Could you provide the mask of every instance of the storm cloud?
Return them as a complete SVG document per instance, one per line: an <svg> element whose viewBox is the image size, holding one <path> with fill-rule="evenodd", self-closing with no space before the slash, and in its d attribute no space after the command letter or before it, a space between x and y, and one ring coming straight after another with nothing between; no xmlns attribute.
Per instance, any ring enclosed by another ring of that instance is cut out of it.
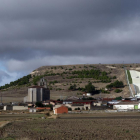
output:
<svg viewBox="0 0 140 140"><path fill-rule="evenodd" d="M34 0L11 0L9 1L1 0L0 9L0 62L9 74L16 73L21 76L29 73L33 70L43 65L52 65L98 63L122 63L123 61L126 63L139 63L140 41L139 37L140 35L140 1L136 0L88 0L89 1L81 0L40 0L42 1Z"/></svg>

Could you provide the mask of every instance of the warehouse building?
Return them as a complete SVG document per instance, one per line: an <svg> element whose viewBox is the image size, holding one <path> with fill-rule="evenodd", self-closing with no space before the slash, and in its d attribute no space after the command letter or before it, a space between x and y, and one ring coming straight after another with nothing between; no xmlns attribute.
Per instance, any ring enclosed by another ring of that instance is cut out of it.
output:
<svg viewBox="0 0 140 140"><path fill-rule="evenodd" d="M122 110L129 110L140 109L140 102L134 101L136 102L121 102L117 104L113 105L113 109Z"/></svg>
<svg viewBox="0 0 140 140"><path fill-rule="evenodd" d="M4 106L3 110L6 110L4 111L9 110L18 110L16 111L23 110L28 110L28 107L26 106L19 106L7 105L8 106Z"/></svg>

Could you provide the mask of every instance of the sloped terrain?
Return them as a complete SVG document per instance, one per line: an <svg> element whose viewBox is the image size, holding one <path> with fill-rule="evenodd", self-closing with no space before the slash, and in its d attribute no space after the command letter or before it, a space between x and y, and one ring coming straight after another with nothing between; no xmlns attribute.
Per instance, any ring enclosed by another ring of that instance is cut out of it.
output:
<svg viewBox="0 0 140 140"><path fill-rule="evenodd" d="M59 98L64 99L68 96L70 96L75 95L80 97L84 92L81 90L73 90L75 91L69 90L70 86L75 84L77 88L83 88L90 82L95 86L96 90L104 89L107 85L114 81L118 80L123 82L125 86L122 88L122 92L118 93L115 93L114 90L109 91L109 93L102 93L93 95L93 97L119 97L117 96L128 97L130 95L125 76L125 73L122 64L81 64L79 65L73 65L53 66L43 66L35 70L31 73L32 77L30 80L30 84L26 85L22 85L18 86L10 87L4 91L0 91L3 95L3 100L4 102L15 101L22 101L23 97L27 95L27 90L28 86L35 84L36 81L33 79L39 79L39 78L44 76L44 77L47 81L48 88L50 88L51 92L51 99L57 99ZM92 70L98 70L102 73L106 72L106 76L110 78L111 82L105 81L101 79L90 77L82 77L76 74L72 74L76 71L90 71ZM139 70L140 66L140 64L125 64L126 69L130 69Z"/></svg>

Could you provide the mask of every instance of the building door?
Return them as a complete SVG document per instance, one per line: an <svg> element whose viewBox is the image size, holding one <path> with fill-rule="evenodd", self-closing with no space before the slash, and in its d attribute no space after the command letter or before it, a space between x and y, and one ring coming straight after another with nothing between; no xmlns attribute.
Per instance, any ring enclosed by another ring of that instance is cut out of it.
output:
<svg viewBox="0 0 140 140"><path fill-rule="evenodd" d="M134 105L134 109L138 109L138 105Z"/></svg>
<svg viewBox="0 0 140 140"><path fill-rule="evenodd" d="M88 107L86 107L86 110L88 110Z"/></svg>

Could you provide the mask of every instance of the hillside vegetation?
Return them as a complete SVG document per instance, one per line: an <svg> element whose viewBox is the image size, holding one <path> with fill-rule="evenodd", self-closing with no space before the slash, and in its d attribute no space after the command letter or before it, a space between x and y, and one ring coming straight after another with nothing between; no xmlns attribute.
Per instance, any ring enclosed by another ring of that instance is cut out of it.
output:
<svg viewBox="0 0 140 140"><path fill-rule="evenodd" d="M14 97L15 94L17 98L19 97L23 97L27 95L27 90L28 86L35 85L37 85L39 80L43 77L46 79L49 90L50 88L51 94L51 98L53 99L57 99L61 98L64 99L68 96L70 96L75 95L80 97L84 92L87 92L86 87L88 87L89 82L93 87L94 85L95 92L94 97L108 97L127 96L128 98L129 94L125 74L123 67L123 65L119 64L112 64L114 65L104 64L83 64L79 65L74 65L52 66L44 66L39 68L35 70L30 74L19 79L15 81L0 87L1 90L7 90L2 92L5 97L11 96L9 97ZM138 70L140 66L139 64L125 64L126 69L133 69ZM119 82L119 86L114 86L115 84L117 85ZM108 89L110 90L105 90Z"/></svg>

